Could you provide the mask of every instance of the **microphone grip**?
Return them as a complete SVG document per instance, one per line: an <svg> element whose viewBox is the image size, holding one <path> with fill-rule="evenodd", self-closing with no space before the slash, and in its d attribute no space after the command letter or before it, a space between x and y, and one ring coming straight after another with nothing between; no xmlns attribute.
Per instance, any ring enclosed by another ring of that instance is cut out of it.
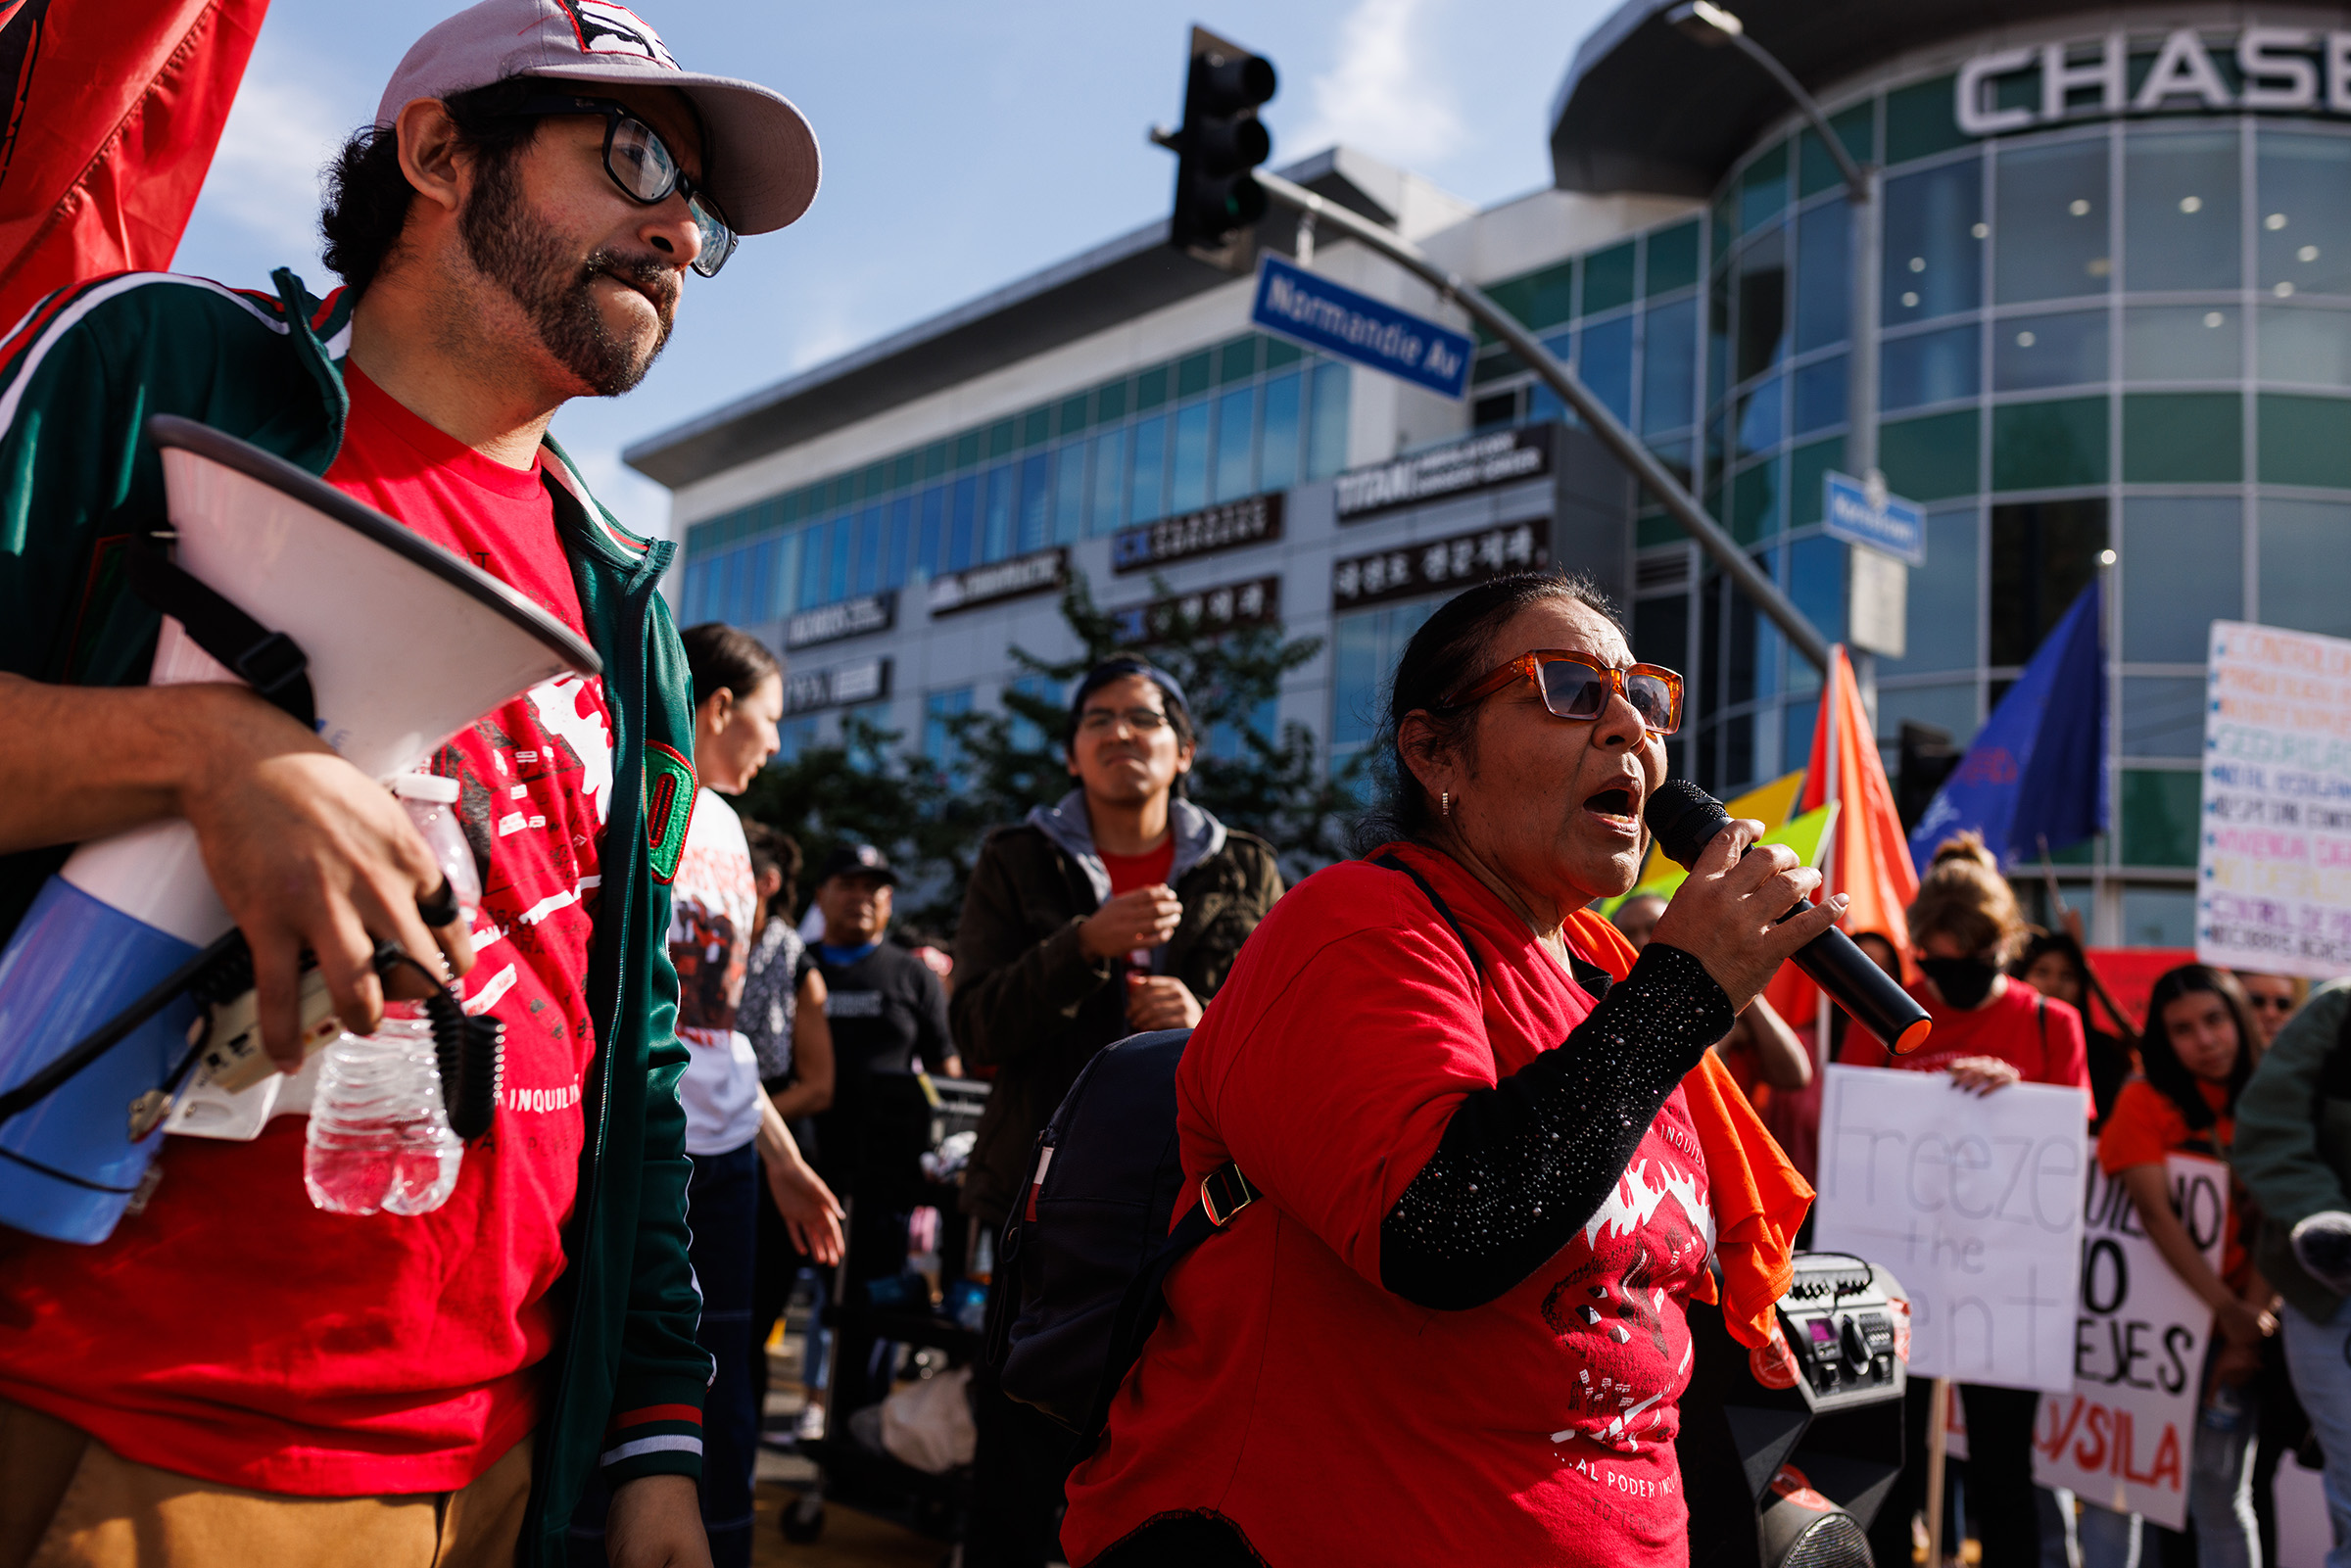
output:
<svg viewBox="0 0 2351 1568"><path fill-rule="evenodd" d="M1841 1009L1880 1039L1894 1056L1907 1055L1924 1043L1933 1026L1929 1016L1921 1005L1861 950L1846 933L1832 927L1798 950L1792 959ZM1812 907L1807 900L1790 913L1791 917Z"/></svg>

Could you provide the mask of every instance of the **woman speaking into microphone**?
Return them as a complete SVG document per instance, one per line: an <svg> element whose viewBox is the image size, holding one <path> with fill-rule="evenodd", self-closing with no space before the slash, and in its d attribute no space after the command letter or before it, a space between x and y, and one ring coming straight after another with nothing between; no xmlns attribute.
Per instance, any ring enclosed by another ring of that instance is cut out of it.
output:
<svg viewBox="0 0 2351 1568"><path fill-rule="evenodd" d="M1680 722L1680 677L1633 660L1605 597L1582 578L1522 573L1472 588L1442 606L1410 641L1394 675L1382 742L1389 796L1367 836L1381 847L1304 880L1262 922L1191 1038L1176 1075L1181 1155L1191 1184L1233 1162L1251 1196L1169 1275L1166 1312L1112 1405L1105 1439L1070 1478L1063 1546L1080 1566L1473 1562L1678 1566L1688 1560L1686 1510L1673 1447L1692 1354L1684 1298L1712 1299L1708 1253L1722 1256L1726 1321L1757 1344L1787 1274L1786 1244L1809 1199L1706 1051L1787 957L1840 915L1844 899L1775 925L1820 879L1783 848L1748 848L1761 825L1739 822L1708 845L1638 958L1587 904L1631 887L1646 844L1641 811L1666 772L1663 739Z"/></svg>

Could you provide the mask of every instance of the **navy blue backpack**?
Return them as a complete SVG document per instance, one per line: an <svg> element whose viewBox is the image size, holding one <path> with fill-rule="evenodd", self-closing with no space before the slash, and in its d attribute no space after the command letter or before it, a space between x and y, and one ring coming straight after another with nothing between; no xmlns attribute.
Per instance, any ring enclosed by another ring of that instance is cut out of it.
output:
<svg viewBox="0 0 2351 1568"><path fill-rule="evenodd" d="M985 1358L1007 1396L1039 1409L1092 1447L1106 1421L1110 1402L1160 1317L1164 1280L1176 1262L1262 1196L1230 1161L1187 1192L1179 1154L1175 1074L1190 1030L1168 1030L1134 1035L1107 1047L1086 1064L1039 1137L1030 1184L1001 1234L996 1265L1008 1287L994 1295L985 1331ZM1476 948L1427 881L1398 858L1384 855L1373 863L1411 876L1461 941L1482 974ZM1180 1201L1190 1208L1171 1232L1169 1221Z"/></svg>

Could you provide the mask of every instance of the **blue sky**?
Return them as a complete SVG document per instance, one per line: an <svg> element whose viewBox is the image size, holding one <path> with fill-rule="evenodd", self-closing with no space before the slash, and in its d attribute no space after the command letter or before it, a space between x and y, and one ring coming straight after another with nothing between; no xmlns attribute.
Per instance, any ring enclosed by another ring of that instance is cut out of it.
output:
<svg viewBox="0 0 2351 1568"><path fill-rule="evenodd" d="M642 388L623 400L576 402L556 417L555 430L625 523L648 532L664 532L667 493L622 466L618 451L631 442L973 297L1164 214L1173 160L1143 139L1147 123L1176 119L1188 28L1196 20L1273 59L1283 79L1267 113L1278 164L1343 140L1486 204L1549 183L1544 112L1576 44L1614 0L1260 0L1220 15L1155 0L1078 3L899 0L825 6L742 0L648 0L640 9L689 69L748 77L784 91L811 118L825 154L825 186L810 214L788 231L746 240L718 280L690 279L672 343ZM236 283L260 283L273 265L291 264L320 293L331 279L315 256L316 170L350 130L369 119L392 67L443 5L356 6L349 0L275 0L175 267Z"/></svg>

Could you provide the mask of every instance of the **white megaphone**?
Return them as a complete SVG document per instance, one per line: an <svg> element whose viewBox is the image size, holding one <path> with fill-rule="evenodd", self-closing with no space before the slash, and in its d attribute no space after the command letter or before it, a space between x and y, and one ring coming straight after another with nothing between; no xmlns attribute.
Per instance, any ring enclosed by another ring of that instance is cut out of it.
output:
<svg viewBox="0 0 2351 1568"><path fill-rule="evenodd" d="M443 740L522 692L563 673L600 674L600 659L582 638L511 588L288 462L199 423L159 414L146 427L162 452L177 570L157 551L133 567L133 582L162 575L184 588L182 618L165 618L150 684L241 681L284 694L305 681L314 722L319 735L364 774L387 783L419 767ZM111 1023L151 1003L234 927L207 876L193 828L174 818L82 844L41 890L0 957L0 1097L73 1070L0 1123L0 1223L72 1243L103 1241L139 1188L165 1134L137 1106L186 1069L198 1005L179 993L92 1055ZM260 635L234 672L197 643L222 647L220 622Z"/></svg>

